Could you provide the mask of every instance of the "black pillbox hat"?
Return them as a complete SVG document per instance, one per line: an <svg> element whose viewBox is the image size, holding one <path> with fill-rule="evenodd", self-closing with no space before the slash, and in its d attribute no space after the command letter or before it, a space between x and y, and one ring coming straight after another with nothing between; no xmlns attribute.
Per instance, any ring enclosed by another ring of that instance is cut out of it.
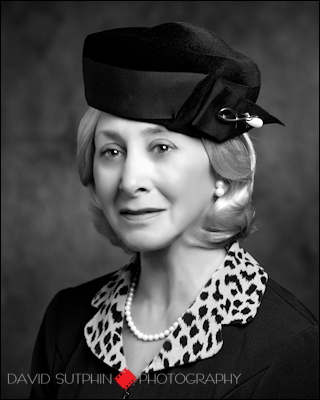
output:
<svg viewBox="0 0 320 400"><path fill-rule="evenodd" d="M124 118L162 125L170 130L198 137L205 137L218 142L222 142L242 134L253 128L248 121L253 117L259 118L264 124L275 123L284 124L256 104L261 82L259 68L251 59L233 49L216 34L204 28L183 22L173 22L159 25L151 28L141 27L118 28L90 34L86 37L83 50L83 70L85 94L88 105L101 111Z"/></svg>

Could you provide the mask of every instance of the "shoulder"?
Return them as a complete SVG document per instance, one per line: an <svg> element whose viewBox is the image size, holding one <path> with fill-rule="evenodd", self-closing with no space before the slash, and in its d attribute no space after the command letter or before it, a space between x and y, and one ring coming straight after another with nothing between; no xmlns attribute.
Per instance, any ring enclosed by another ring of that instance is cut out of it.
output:
<svg viewBox="0 0 320 400"><path fill-rule="evenodd" d="M111 280L117 270L108 274L87 282L74 287L70 287L62 290L57 293L50 302L45 312L41 326L37 338L34 354L34 360L42 358L38 355L44 351L50 355L55 354L56 349L59 349L59 357L63 358L63 363L67 363L76 347L84 338L84 328L86 324L93 316L97 312L97 308L92 306L92 300L99 290ZM52 359L49 363L53 363Z"/></svg>
<svg viewBox="0 0 320 400"><path fill-rule="evenodd" d="M101 288L108 284L118 270L116 270L108 274L76 286L67 288L60 291L56 294L50 302L46 310L44 318L44 322L55 330L57 334L71 334L71 330L75 335L78 331L81 336L82 332L84 326L88 321L98 310L91 304L94 297Z"/></svg>
<svg viewBox="0 0 320 400"><path fill-rule="evenodd" d="M317 332L319 329L319 323L315 317L308 308L304 305L291 293L272 279L269 279L257 313L252 322L247 325L247 330L251 337L255 338L253 342L262 349L265 349L271 357L272 349L274 349L276 353L292 340L300 335L307 335L312 331ZM317 341L315 337L309 345L314 345Z"/></svg>
<svg viewBox="0 0 320 400"><path fill-rule="evenodd" d="M91 302L94 297L101 288L110 282L115 274L121 269L110 272L110 273L73 287L69 287L61 290L55 295L50 303L52 305L59 306L63 302L63 308L69 310L70 308L77 307L77 309L80 305L89 307L91 306Z"/></svg>
<svg viewBox="0 0 320 400"><path fill-rule="evenodd" d="M282 327L286 329L286 334L293 330L293 333L297 333L309 327L318 325L318 321L309 309L291 293L272 279L269 279L267 285L265 293L262 299L260 314L266 319L274 324L274 329L278 329Z"/></svg>
<svg viewBox="0 0 320 400"><path fill-rule="evenodd" d="M236 366L244 383L239 385L232 398L318 398L319 348L319 325L317 320L307 307L300 302L294 295L276 282L269 278L256 315L250 322L244 325L232 325L225 326L223 332L224 344L221 351L215 357L220 360L221 365L227 370L230 365Z"/></svg>
<svg viewBox="0 0 320 400"><path fill-rule="evenodd" d="M319 323L309 309L304 305L291 293L273 280L269 279L265 294L262 300L260 308L256 317L256 328L253 323L253 334L259 335L258 344L259 342L258 353L263 349L264 369L263 376L256 388L253 398L318 398L319 388Z"/></svg>
<svg viewBox="0 0 320 400"><path fill-rule="evenodd" d="M272 279L269 279L266 288L256 315L250 322L244 325L229 325L224 328L224 337L229 345L230 350L235 348L242 342L242 354L246 354L245 363L246 367L251 366L255 366L251 372L262 371L267 368L276 360L281 361L283 356L284 363L290 355L295 362L300 362L303 357L312 354L317 354L319 346L319 325L317 320L310 310L299 301L295 296ZM310 365L316 366L316 360L312 356L310 359ZM227 351L228 347L227 345L224 350Z"/></svg>
<svg viewBox="0 0 320 400"><path fill-rule="evenodd" d="M287 348L287 353L291 351L292 357L315 352L319 348L319 322L309 309L291 293L272 279L269 279L266 290L261 302L260 311L258 311L256 323L261 336L264 343L268 343L269 349L273 343L277 356Z"/></svg>
<svg viewBox="0 0 320 400"><path fill-rule="evenodd" d="M304 305L291 293L272 279L269 278L256 315L250 322L244 325L237 325L231 324L225 327L224 337L229 340L230 345L235 346L242 340L245 345L246 352L256 359L255 365L261 364L261 369L265 368L271 363L274 358L279 356L280 352L287 346L292 349L292 355L295 351L292 347L296 341L300 343L302 352L317 351L319 344L318 336L319 328L319 323L315 317L308 308Z"/></svg>

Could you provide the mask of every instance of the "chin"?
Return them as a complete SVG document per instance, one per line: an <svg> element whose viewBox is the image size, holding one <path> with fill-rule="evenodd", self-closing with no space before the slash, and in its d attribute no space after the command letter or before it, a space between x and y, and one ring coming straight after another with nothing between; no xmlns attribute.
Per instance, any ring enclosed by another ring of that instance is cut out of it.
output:
<svg viewBox="0 0 320 400"><path fill-rule="evenodd" d="M153 237L150 235L136 235L128 237L122 237L121 239L126 246L133 251L138 252L150 252L159 250L169 246L175 239L162 238L158 237Z"/></svg>

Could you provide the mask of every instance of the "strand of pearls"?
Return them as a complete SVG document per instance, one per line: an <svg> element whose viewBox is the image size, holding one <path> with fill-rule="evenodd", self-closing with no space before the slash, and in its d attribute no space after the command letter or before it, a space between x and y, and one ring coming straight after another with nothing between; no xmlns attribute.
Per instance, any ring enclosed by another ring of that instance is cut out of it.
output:
<svg viewBox="0 0 320 400"><path fill-rule="evenodd" d="M131 312L131 307L137 280L137 275L135 275L132 281L126 301L125 308L125 314L128 325L130 329L137 338L141 340L147 341L151 341L163 339L169 335L172 331L176 329L179 323L182 318L180 316L177 321L165 331L157 334L151 335L144 334L138 330L134 323L132 319Z"/></svg>

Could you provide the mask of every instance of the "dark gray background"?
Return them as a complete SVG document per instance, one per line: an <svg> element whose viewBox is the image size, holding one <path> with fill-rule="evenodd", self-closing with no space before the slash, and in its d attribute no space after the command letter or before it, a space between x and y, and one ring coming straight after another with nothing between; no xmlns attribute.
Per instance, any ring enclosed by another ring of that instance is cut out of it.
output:
<svg viewBox="0 0 320 400"><path fill-rule="evenodd" d="M216 32L233 47L252 58L260 67L262 74L262 86L258 104L286 123L286 128L276 125L269 125L253 132L258 158L254 202L261 225L259 230L243 244L275 280L289 290L318 316L318 108L319 35L318 28L318 1L313 1L81 1L1 1L2 13L2 246L2 398L26 398L31 386L23 383L7 385L7 373L28 374L30 366L32 350L45 309L55 293L61 289L93 279L123 265L127 258L121 250L111 247L105 239L96 234L88 219L87 209L88 195L78 179L75 160L77 126L87 108L83 91L81 58L84 39L88 34L101 30L127 26L152 26L162 23L176 21L192 22Z"/></svg>

